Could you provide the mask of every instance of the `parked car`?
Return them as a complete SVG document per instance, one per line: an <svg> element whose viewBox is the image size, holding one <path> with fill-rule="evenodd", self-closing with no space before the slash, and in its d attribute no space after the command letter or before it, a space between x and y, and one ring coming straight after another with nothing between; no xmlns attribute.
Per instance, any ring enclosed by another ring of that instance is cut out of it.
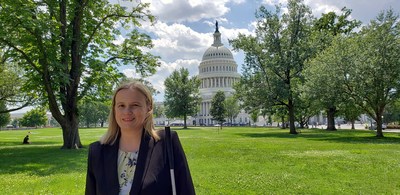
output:
<svg viewBox="0 0 400 195"><path fill-rule="evenodd" d="M171 123L170 126L184 126L184 124L182 123Z"/></svg>

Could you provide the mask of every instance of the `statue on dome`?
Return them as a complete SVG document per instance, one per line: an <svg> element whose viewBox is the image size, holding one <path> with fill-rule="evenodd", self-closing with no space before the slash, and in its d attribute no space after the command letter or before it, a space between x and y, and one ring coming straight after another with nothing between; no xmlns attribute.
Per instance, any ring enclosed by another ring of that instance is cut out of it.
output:
<svg viewBox="0 0 400 195"><path fill-rule="evenodd" d="M215 26L216 24L216 31L214 32L219 32L218 27L218 22L217 20Z"/></svg>

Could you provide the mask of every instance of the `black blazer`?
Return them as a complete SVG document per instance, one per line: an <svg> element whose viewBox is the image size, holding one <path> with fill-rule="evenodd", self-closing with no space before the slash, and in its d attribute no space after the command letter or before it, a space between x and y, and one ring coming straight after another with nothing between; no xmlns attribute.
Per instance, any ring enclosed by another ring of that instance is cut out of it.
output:
<svg viewBox="0 0 400 195"><path fill-rule="evenodd" d="M140 194L144 195L147 194L155 195L160 194L172 194L170 173L164 139L165 135L165 131L157 131L161 139L156 142L148 133L143 133L133 182L130 193L135 195ZM98 142L90 143L88 155L88 162L85 194L102 194L113 195L119 193L119 183L118 179L117 166L119 143L119 138L113 145L103 145ZM195 194L194 187L185 155L177 134L176 132L171 131L171 139L174 157L174 168L176 188L177 194L184 195L190 195Z"/></svg>

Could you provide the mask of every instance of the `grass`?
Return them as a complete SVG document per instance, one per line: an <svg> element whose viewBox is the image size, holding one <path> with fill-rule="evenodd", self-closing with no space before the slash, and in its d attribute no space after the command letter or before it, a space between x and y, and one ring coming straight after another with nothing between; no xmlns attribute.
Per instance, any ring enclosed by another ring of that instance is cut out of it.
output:
<svg viewBox="0 0 400 195"><path fill-rule="evenodd" d="M304 130L298 135L290 135L287 130L267 128L224 128L218 132L215 127L202 128L198 127L187 130L176 129L179 135L187 156L197 194L400 194L400 133L385 133L385 138L381 139L375 138L375 133L371 131L362 131L340 130L336 132L329 132L322 130ZM79 150L60 150L62 143L61 129L51 129L30 130L32 145L22 145L21 141L28 131L0 131L0 194L83 194L85 185L87 148ZM81 142L86 145L96 140L104 133L106 129L80 129Z"/></svg>

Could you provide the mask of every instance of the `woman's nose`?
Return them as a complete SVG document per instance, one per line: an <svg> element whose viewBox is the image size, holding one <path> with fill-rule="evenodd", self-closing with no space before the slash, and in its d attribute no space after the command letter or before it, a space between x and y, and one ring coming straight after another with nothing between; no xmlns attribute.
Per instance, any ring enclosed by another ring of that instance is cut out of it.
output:
<svg viewBox="0 0 400 195"><path fill-rule="evenodd" d="M132 109L128 107L126 108L124 108L123 111L124 114L131 114L132 113Z"/></svg>

